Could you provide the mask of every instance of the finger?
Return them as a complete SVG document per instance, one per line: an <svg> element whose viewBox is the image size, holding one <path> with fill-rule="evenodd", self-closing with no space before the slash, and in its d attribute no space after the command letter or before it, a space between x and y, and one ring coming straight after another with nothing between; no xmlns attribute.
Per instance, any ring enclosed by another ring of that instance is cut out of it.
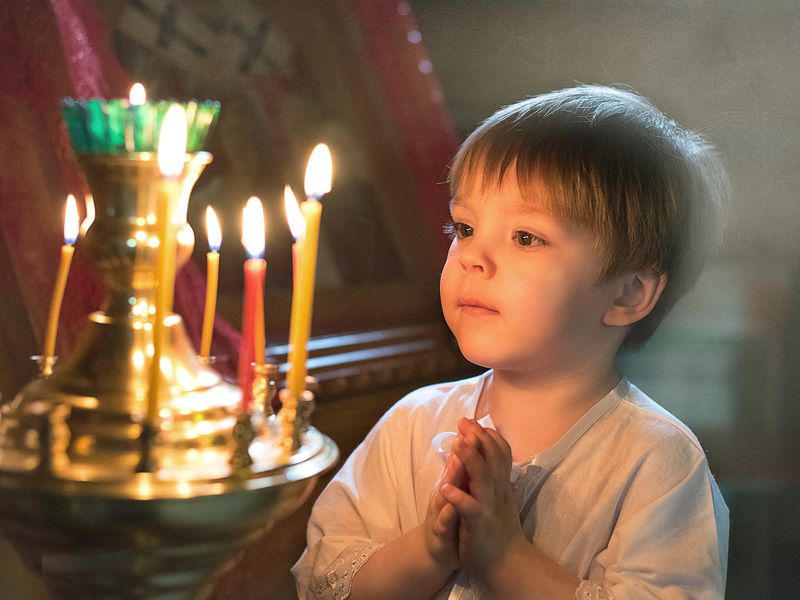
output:
<svg viewBox="0 0 800 600"><path fill-rule="evenodd" d="M472 445L480 452L482 452L481 443L479 437L483 428L472 419L461 418L458 425L460 432L456 442L461 441L461 443Z"/></svg>
<svg viewBox="0 0 800 600"><path fill-rule="evenodd" d="M449 484L445 484L441 488L442 495L444 496L460 517L467 521L473 522L481 517L482 513L481 505L476 499L466 492Z"/></svg>
<svg viewBox="0 0 800 600"><path fill-rule="evenodd" d="M459 433L462 438L471 431L474 431L475 427L479 427L476 420L464 417L463 417L458 421L457 425Z"/></svg>
<svg viewBox="0 0 800 600"><path fill-rule="evenodd" d="M483 454L485 445L491 443L491 439L488 434L489 429L485 428L477 423L474 419L470 419L462 418L459 423L459 428L462 439L476 445Z"/></svg>
<svg viewBox="0 0 800 600"><path fill-rule="evenodd" d="M429 507L430 515L437 516L447 502L440 493L440 487L445 483L449 483L457 487L465 487L467 479L466 471L463 464L452 450L447 459L443 473L432 491L429 501Z"/></svg>
<svg viewBox="0 0 800 600"><path fill-rule="evenodd" d="M456 454L452 450L439 484L450 483L458 487L462 486L465 476L465 470L463 464Z"/></svg>
<svg viewBox="0 0 800 600"><path fill-rule="evenodd" d="M468 485L468 477L466 469L463 463L458 456L454 452L452 470L450 474L450 478L447 482L455 486L466 490Z"/></svg>
<svg viewBox="0 0 800 600"><path fill-rule="evenodd" d="M496 489L502 489L507 483L510 477L511 467L511 456L510 447L501 435L492 429L482 427L473 420L463 420L462 427L465 439L475 438L480 451L487 463L494 479Z"/></svg>
<svg viewBox="0 0 800 600"><path fill-rule="evenodd" d="M469 482L469 493L479 502L488 506L493 506L495 501L494 488L494 479L487 463L475 445L462 441L458 441L453 445L453 450L464 466Z"/></svg>
<svg viewBox="0 0 800 600"><path fill-rule="evenodd" d="M458 523L459 515L454 506L450 503L446 501L438 515L436 523L436 533L442 536L450 537L455 534L456 528Z"/></svg>
<svg viewBox="0 0 800 600"><path fill-rule="evenodd" d="M512 454L512 450L506 439L497 431L492 429L487 429L486 432L495 442L503 455L504 463L510 469L513 461Z"/></svg>
<svg viewBox="0 0 800 600"><path fill-rule="evenodd" d="M492 472L495 476L495 483L499 486L504 486L509 482L513 461L510 447L506 440L496 431L491 429L486 429L485 432L487 440L485 453Z"/></svg>
<svg viewBox="0 0 800 600"><path fill-rule="evenodd" d="M498 438L503 439L495 430L481 427L476 425L471 433L475 435L479 442L481 451L487 461L493 469L503 470L506 465L505 457L502 448L498 442Z"/></svg>

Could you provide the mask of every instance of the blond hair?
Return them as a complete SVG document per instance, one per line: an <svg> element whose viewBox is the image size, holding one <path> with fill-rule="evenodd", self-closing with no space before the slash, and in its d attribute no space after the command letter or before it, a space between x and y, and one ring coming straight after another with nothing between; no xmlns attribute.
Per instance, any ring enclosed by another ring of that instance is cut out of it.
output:
<svg viewBox="0 0 800 600"><path fill-rule="evenodd" d="M533 97L501 109L482 123L460 146L450 170L450 184L453 195L477 173L482 173L481 186L499 185L508 169L513 167L522 196L530 195L539 181L550 191L546 207L555 215L589 227L604 261L599 281L648 268L667 275L668 282L658 303L649 315L632 326L622 346L636 349L646 342L678 299L694 285L709 254L717 247L720 235L723 209L727 201L728 189L726 174L713 148L696 133L683 129L639 95L629 91L603 86L581 86Z"/></svg>

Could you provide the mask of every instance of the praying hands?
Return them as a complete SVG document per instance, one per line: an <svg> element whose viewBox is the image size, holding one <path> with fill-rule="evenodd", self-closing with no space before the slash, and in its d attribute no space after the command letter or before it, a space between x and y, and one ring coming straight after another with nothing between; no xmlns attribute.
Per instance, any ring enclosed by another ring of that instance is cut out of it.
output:
<svg viewBox="0 0 800 600"><path fill-rule="evenodd" d="M452 448L456 463L462 466L468 484L460 486L448 481L441 486L442 494L448 503L443 512L449 505L460 518L458 522L458 556L460 564L474 574L480 576L499 566L514 546L529 545L523 534L518 515L518 510L513 500L510 481L511 461L511 449L503 437L494 430L481 427L472 419L465 419L459 421L459 437L454 443Z"/></svg>

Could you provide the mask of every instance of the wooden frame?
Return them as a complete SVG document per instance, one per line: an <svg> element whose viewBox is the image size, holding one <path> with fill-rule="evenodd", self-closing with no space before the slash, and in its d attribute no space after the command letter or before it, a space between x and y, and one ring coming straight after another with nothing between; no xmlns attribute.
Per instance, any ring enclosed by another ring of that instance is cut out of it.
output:
<svg viewBox="0 0 800 600"><path fill-rule="evenodd" d="M333 190L324 210L314 334L392 327L439 319L433 234L421 216L411 175L405 167L399 135L383 102L356 23L346 2L316 0L299 6L280 3L255 4L245 0L175 2L166 4L153 0L97 0L112 32L115 51L124 68L151 88L153 96L215 98L222 100L221 118L209 142L216 159L196 186L188 217L196 233L195 259L202 265L205 248L202 214L207 203L215 204L223 223L219 312L235 325L239 324L243 252L239 243L240 211L248 195L259 195L265 203L268 223L267 338L277 343L287 338L291 274L290 238L283 216L282 186L288 182L299 196L308 151L319 139L331 143L337 172Z"/></svg>

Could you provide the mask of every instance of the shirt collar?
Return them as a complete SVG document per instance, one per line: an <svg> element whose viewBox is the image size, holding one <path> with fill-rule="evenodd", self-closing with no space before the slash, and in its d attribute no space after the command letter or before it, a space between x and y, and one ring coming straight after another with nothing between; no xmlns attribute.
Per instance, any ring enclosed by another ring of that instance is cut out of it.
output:
<svg viewBox="0 0 800 600"><path fill-rule="evenodd" d="M583 416L579 418L567 432L550 448L527 459L528 460L513 463L513 470L521 471L530 465L534 465L544 468L559 461L580 438L603 416L614 407L628 394L630 385L626 378L622 377L615 387L607 394L592 406ZM496 429L489 413L477 421L481 426ZM479 388L479 393L483 387L484 379Z"/></svg>

